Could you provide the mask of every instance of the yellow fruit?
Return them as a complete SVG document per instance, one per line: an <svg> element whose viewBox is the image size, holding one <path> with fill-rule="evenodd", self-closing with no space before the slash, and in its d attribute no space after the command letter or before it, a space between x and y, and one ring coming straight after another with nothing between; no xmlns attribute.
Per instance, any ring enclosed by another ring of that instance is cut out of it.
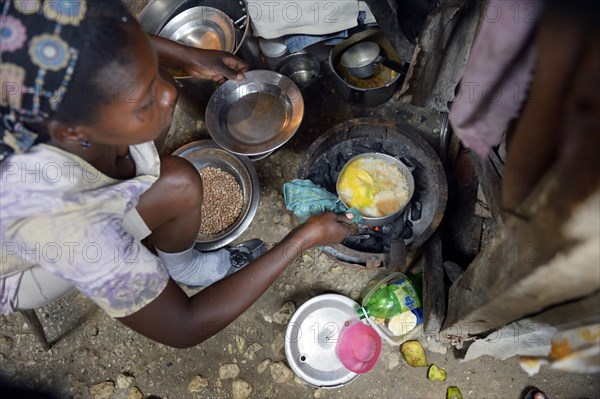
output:
<svg viewBox="0 0 600 399"><path fill-rule="evenodd" d="M447 392L446 397L448 399L463 399L463 397L461 392L459 388L455 386L452 386L447 388Z"/></svg>
<svg viewBox="0 0 600 399"><path fill-rule="evenodd" d="M432 381L445 381L447 377L447 375L446 371L440 368L433 364L429 367L428 374L428 379Z"/></svg>
<svg viewBox="0 0 600 399"><path fill-rule="evenodd" d="M407 362L407 363L413 367L427 367L428 365L424 349L418 340L411 340L403 343L401 347L401 352L403 357Z"/></svg>

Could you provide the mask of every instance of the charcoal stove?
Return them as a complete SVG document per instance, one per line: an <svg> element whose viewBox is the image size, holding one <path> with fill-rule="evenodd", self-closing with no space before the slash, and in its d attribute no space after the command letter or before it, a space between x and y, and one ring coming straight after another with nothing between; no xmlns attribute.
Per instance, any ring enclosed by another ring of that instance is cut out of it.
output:
<svg viewBox="0 0 600 399"><path fill-rule="evenodd" d="M310 146L300 165L299 179L308 179L336 195L336 182L342 168L348 160L357 155L370 152L379 152L395 157L411 168L415 182L415 192L410 202L396 219L385 225L374 227L359 224L358 234L347 238L340 244L325 247L323 252L347 266L371 269L390 266L390 254L394 263L397 259L398 242L402 242L408 253L414 254L431 235L439 225L444 214L447 198L447 184L443 167L437 154L414 127L397 122L377 120L369 118L361 118L344 122L329 129Z"/></svg>

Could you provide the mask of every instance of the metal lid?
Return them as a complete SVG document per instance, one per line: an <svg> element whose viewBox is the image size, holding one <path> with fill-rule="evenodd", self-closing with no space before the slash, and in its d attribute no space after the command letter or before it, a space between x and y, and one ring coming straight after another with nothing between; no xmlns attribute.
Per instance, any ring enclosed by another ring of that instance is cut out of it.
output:
<svg viewBox="0 0 600 399"><path fill-rule="evenodd" d="M359 305L351 299L337 294L324 294L311 299L298 308L290 320L285 336L285 351L288 364L297 376L312 386L326 388L334 388L348 384L360 375L345 368L337 356L336 349L339 334L343 327L349 325L358 320L357 312Z"/></svg>

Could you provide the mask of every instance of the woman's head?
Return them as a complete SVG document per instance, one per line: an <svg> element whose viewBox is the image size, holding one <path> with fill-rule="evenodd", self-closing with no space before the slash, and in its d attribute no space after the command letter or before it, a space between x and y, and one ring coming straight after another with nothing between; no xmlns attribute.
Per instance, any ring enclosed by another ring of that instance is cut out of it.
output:
<svg viewBox="0 0 600 399"><path fill-rule="evenodd" d="M3 116L3 143L22 150L31 145L31 130L47 135L57 144L87 142L109 144L132 144L154 139L170 122L175 94L158 75L156 55L135 20L119 0L75 1L43 3L36 1L15 1L6 3L0 20L3 37L7 34L13 39L0 46L2 53L2 94L0 100Z"/></svg>

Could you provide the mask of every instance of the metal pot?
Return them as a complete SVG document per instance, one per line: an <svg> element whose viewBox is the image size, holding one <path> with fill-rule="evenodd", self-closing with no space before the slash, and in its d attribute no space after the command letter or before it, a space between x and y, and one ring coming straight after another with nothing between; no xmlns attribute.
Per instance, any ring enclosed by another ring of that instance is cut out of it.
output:
<svg viewBox="0 0 600 399"><path fill-rule="evenodd" d="M276 67L276 71L281 74L290 78L299 88L305 100L312 98L321 89L321 72L319 60L309 54L301 54L294 54L286 58Z"/></svg>
<svg viewBox="0 0 600 399"><path fill-rule="evenodd" d="M369 226L381 226L394 221L406 207L409 204L414 192L415 187L414 180L411 169L401 161L389 155L380 153L363 153L352 158L346 163L340 172L336 184L336 189L340 200L345 206L349 208L349 205L345 203L339 194L340 177L343 176L344 172L350 164L359 159L364 158L372 158L381 159L389 163L396 165L408 184L408 199L404 205L400 209L393 213L380 217L371 217L363 216L362 224Z"/></svg>
<svg viewBox="0 0 600 399"><path fill-rule="evenodd" d="M399 73L406 75L409 68L405 66L381 56L380 52L380 48L378 44L370 41L364 41L354 45L344 52L341 58L341 63L348 73L360 79L366 79L372 77L377 71L379 64L383 65Z"/></svg>
<svg viewBox="0 0 600 399"><path fill-rule="evenodd" d="M357 43L364 41L368 41L377 43L386 58L397 62L401 62L400 58L382 32L376 29L370 29L353 35L338 45L332 48L329 57L329 62L332 75L333 87L337 94L345 101L360 106L375 106L383 103L391 97L404 79L404 75L383 67L376 75L369 79L359 79L355 78L348 73L341 63L341 58L345 51Z"/></svg>
<svg viewBox="0 0 600 399"><path fill-rule="evenodd" d="M188 9L177 15L164 26L159 33L159 36L190 46L206 49L210 49L233 52L236 46L236 40L235 27L233 22L229 16L220 10L212 7L203 6L199 6Z"/></svg>
<svg viewBox="0 0 600 399"><path fill-rule="evenodd" d="M249 63L251 69L255 69L260 63L260 52L253 36L248 13L244 3L234 0L184 0L180 1L164 0L150 0L137 19L145 32L158 35L165 25L176 16L193 7L202 6L212 7L220 10L229 16L234 21L237 46L232 53ZM205 111L210 97L218 87L215 82L191 77L185 78L178 77L176 81L178 86L179 96L178 103L186 114L195 119L204 120Z"/></svg>

